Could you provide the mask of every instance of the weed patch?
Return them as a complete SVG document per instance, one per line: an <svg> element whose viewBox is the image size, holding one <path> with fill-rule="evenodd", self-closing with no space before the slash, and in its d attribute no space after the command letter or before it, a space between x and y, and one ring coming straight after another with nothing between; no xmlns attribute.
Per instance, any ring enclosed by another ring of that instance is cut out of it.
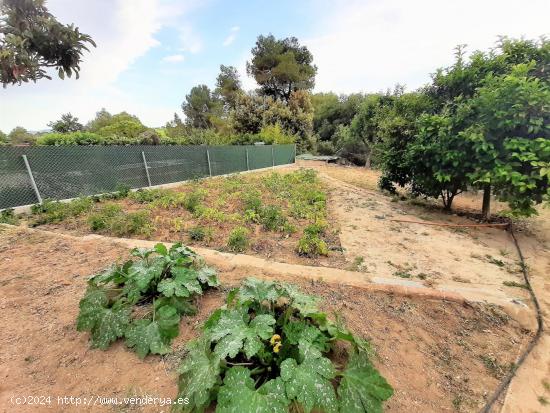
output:
<svg viewBox="0 0 550 413"><path fill-rule="evenodd" d="M227 245L230 250L234 252L241 252L245 251L248 247L250 242L249 239L249 231L244 227L239 226L233 229L230 234L228 240Z"/></svg>

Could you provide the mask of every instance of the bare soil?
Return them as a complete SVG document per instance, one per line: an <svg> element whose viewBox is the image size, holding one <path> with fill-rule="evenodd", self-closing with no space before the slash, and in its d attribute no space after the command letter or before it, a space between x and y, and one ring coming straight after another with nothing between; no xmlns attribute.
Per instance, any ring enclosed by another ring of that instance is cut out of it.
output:
<svg viewBox="0 0 550 413"><path fill-rule="evenodd" d="M0 238L0 318L4 333L0 336L1 354L0 406L4 412L81 411L169 411L169 408L152 407L98 406L92 407L58 406L56 396L86 396L123 397L149 395L157 397L174 397L177 391L177 373L175 369L182 355L185 342L197 334L198 325L223 301L225 290L215 291L201 298L199 315L182 319L181 333L174 343L174 353L165 357L149 356L143 362L120 342L105 351L89 349L87 334L76 332L75 325L79 300L84 293L87 277L116 260L126 259L129 251L122 246L102 241L74 241L60 236L28 231L22 228L3 229ZM528 337L528 333L496 307L478 305L468 306L442 301L426 300L369 292L355 288L298 279L294 280L308 292L323 296L325 310L339 314L355 333L370 339L377 352L375 363L396 390L394 397L387 404L386 411L407 412L477 411L494 388ZM54 403L50 406L14 406L10 400L13 396L52 396ZM241 279L255 274L236 268L219 274L225 289L236 284Z"/></svg>

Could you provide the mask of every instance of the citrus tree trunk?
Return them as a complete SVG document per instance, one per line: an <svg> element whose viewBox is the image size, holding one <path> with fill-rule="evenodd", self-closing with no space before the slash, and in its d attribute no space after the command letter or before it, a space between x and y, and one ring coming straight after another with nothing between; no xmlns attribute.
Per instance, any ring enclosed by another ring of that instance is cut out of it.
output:
<svg viewBox="0 0 550 413"><path fill-rule="evenodd" d="M483 192L482 216L486 221L490 218L490 214L491 188L490 184L486 184L484 187Z"/></svg>
<svg viewBox="0 0 550 413"><path fill-rule="evenodd" d="M370 150L366 155L365 164L365 168L370 169L371 167L371 155Z"/></svg>

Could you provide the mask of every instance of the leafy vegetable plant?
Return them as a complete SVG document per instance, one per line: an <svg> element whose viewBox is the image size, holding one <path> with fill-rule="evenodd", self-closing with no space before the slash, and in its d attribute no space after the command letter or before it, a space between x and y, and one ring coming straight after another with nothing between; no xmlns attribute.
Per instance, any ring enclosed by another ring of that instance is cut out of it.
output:
<svg viewBox="0 0 550 413"><path fill-rule="evenodd" d="M195 313L194 298L208 288L218 286L219 282L215 270L204 265L201 259L190 249L180 244L175 244L169 249L163 244L159 243L153 249L133 249L132 254L137 260L130 260L121 265L116 265L90 279L86 293L80 303L80 311L77 321L77 330L91 332L91 347L105 349L113 342L120 338L125 338L127 346L134 349L142 359L149 353L158 354L169 353L171 340L178 335L180 316Z"/></svg>
<svg viewBox="0 0 550 413"><path fill-rule="evenodd" d="M227 304L214 312L204 325L201 336L187 344L188 352L180 367L179 396L189 398L190 404L182 407L184 411L203 411L216 401L216 412L307 412L315 411L334 412L382 412L384 400L392 396L393 389L371 363L369 356L371 352L367 342L356 337L340 325L329 320L326 314L318 309L318 298L304 294L296 286L248 278L241 287L228 293ZM345 366L341 366L330 359L337 341L347 342L349 357Z"/></svg>

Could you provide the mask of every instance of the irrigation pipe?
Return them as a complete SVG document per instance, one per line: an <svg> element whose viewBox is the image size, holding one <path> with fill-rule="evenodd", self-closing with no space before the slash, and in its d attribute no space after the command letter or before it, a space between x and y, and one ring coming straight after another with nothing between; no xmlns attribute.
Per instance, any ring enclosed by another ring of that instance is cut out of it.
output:
<svg viewBox="0 0 550 413"><path fill-rule="evenodd" d="M511 222L508 228L512 237L518 254L520 259L522 271L525 283L527 287L536 310L537 328L535 335L517 360L513 368L501 382L490 398L480 412L481 413L489 413L496 401L504 394L515 375L517 370L519 369L538 342L543 332L543 320L539 302L531 285L523 254L514 232L512 223Z"/></svg>
<svg viewBox="0 0 550 413"><path fill-rule="evenodd" d="M534 336L515 363L514 366L501 382L485 405L480 411L480 413L489 413L499 398L505 393L516 373L538 342L544 330L542 315L539 302L531 285L527 269L522 251L514 231L512 222L505 223L485 224L454 224L430 222L423 221L405 220L392 219L390 221L449 227L495 227L493 226L505 227L510 233L514 242L520 261L523 277L536 311L537 329Z"/></svg>
<svg viewBox="0 0 550 413"><path fill-rule="evenodd" d="M475 224L462 224L440 223L436 222L418 221L413 220L395 219L391 219L388 221L397 222L408 223L428 225L436 226L449 227L507 227L511 224L507 223L497 223Z"/></svg>

